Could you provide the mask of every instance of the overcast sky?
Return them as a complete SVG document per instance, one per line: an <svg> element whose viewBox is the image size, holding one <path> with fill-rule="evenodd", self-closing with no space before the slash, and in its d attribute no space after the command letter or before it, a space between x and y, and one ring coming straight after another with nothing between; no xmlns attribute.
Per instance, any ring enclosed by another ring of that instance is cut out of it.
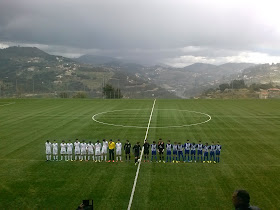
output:
<svg viewBox="0 0 280 210"><path fill-rule="evenodd" d="M256 0L252 1L246 0L124 0L0 0L0 48L14 45L29 46L36 46L52 54L57 54L69 57L76 57L84 54L105 55L139 62L146 64L164 63L172 66L181 67L197 62L220 64L228 62L280 63L280 3L276 0Z"/></svg>

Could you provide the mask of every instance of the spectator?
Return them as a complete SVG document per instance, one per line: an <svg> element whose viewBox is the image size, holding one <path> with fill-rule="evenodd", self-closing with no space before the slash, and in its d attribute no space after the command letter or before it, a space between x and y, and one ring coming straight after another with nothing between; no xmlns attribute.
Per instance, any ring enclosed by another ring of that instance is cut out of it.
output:
<svg viewBox="0 0 280 210"><path fill-rule="evenodd" d="M235 190L232 196L232 201L234 206L236 210L259 210L261 209L255 206L250 206L250 197L249 193L245 190Z"/></svg>

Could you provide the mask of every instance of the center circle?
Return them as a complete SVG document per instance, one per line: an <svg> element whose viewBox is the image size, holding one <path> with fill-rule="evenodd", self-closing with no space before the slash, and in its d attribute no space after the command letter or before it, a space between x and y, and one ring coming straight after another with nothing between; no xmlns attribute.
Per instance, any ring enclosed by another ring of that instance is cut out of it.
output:
<svg viewBox="0 0 280 210"><path fill-rule="evenodd" d="M163 122L165 117L166 118L167 118L171 112L178 112L177 116L186 121L190 119L189 118L192 120L196 119L196 122L192 122L184 123L180 125L174 125L152 126L148 127L151 128L173 128L188 127L192 126L199 125L209 122L212 119L210 115L206 113L188 110L168 109L154 109L154 112L163 112L162 116L159 116L160 119L161 117ZM98 113L92 116L92 120L96 122L101 124L119 127L132 128L147 128L147 126L127 125L114 123L106 122L96 119L99 117L103 115L103 117L109 114L111 114L108 118L116 119L117 118L118 120L133 121L133 119L129 112L138 112L142 114L145 112L146 113L148 117L145 117L145 119L141 119L141 117L137 116L137 121L140 122L141 120L145 120L145 123L148 124L148 122L151 110L149 109L124 109L122 110L115 110L103 112ZM124 114L120 115L121 112L124 112ZM123 115L124 117L121 116Z"/></svg>

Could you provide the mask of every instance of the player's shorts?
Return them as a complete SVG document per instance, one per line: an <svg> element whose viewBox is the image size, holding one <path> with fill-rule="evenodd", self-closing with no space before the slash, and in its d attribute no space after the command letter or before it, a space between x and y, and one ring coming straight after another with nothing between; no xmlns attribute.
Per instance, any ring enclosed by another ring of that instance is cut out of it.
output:
<svg viewBox="0 0 280 210"><path fill-rule="evenodd" d="M173 151L173 155L178 155L178 151Z"/></svg>
<svg viewBox="0 0 280 210"><path fill-rule="evenodd" d="M139 152L138 152L134 154L136 156L134 157L139 157L139 155L140 157Z"/></svg>
<svg viewBox="0 0 280 210"><path fill-rule="evenodd" d="M95 152L95 156L100 156L101 152L100 154L100 150L96 151Z"/></svg>
<svg viewBox="0 0 280 210"><path fill-rule="evenodd" d="M171 155L171 150L167 150L167 155Z"/></svg>
<svg viewBox="0 0 280 210"><path fill-rule="evenodd" d="M216 155L220 155L220 151L216 151Z"/></svg>
<svg viewBox="0 0 280 210"><path fill-rule="evenodd" d="M148 150L144 150L144 155L149 155L149 150L147 149Z"/></svg>
<svg viewBox="0 0 280 210"><path fill-rule="evenodd" d="M197 155L202 155L202 150L198 150Z"/></svg>
<svg viewBox="0 0 280 210"><path fill-rule="evenodd" d="M116 150L116 155L121 155L121 150Z"/></svg>
<svg viewBox="0 0 280 210"><path fill-rule="evenodd" d="M60 154L66 154L66 150L61 150Z"/></svg>
<svg viewBox="0 0 280 210"><path fill-rule="evenodd" d="M156 155L156 151L152 151L152 155Z"/></svg>
<svg viewBox="0 0 280 210"><path fill-rule="evenodd" d="M195 155L196 154L196 150L191 150L191 155Z"/></svg>
<svg viewBox="0 0 280 210"><path fill-rule="evenodd" d="M67 154L70 155L72 155L72 150L67 150Z"/></svg>
<svg viewBox="0 0 280 210"><path fill-rule="evenodd" d="M47 151L46 149L46 154L49 155L51 155L51 150L49 148Z"/></svg>
<svg viewBox="0 0 280 210"><path fill-rule="evenodd" d="M88 155L93 155L93 150L88 150Z"/></svg>
<svg viewBox="0 0 280 210"><path fill-rule="evenodd" d="M86 150L81 150L81 155L86 155Z"/></svg>
<svg viewBox="0 0 280 210"><path fill-rule="evenodd" d="M190 152L190 150L185 150L185 154L189 154Z"/></svg>
<svg viewBox="0 0 280 210"><path fill-rule="evenodd" d="M208 152L204 152L204 154L203 155L208 157Z"/></svg>
<svg viewBox="0 0 280 210"><path fill-rule="evenodd" d="M107 152L107 148L103 147L102 148L102 154L107 154L108 150Z"/></svg>
<svg viewBox="0 0 280 210"><path fill-rule="evenodd" d="M162 155L163 154L163 150L159 150L159 154Z"/></svg>
<svg viewBox="0 0 280 210"><path fill-rule="evenodd" d="M214 151L210 151L210 156L214 156Z"/></svg>
<svg viewBox="0 0 280 210"><path fill-rule="evenodd" d="M53 155L57 155L58 154L58 150L53 150Z"/></svg>
<svg viewBox="0 0 280 210"><path fill-rule="evenodd" d="M126 150L125 153L126 155L130 154L130 150Z"/></svg>
<svg viewBox="0 0 280 210"><path fill-rule="evenodd" d="M178 151L178 155L181 156L179 155L183 155L183 151Z"/></svg>

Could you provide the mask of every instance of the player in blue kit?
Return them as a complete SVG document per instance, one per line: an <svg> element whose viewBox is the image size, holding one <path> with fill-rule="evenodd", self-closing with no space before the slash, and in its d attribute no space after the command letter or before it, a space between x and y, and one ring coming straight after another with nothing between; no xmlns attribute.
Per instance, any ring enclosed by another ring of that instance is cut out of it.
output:
<svg viewBox="0 0 280 210"><path fill-rule="evenodd" d="M177 162L178 148L177 142L174 142L173 146L172 144L173 152L173 161L171 162L175 163L175 160Z"/></svg>
<svg viewBox="0 0 280 210"><path fill-rule="evenodd" d="M209 148L210 150L210 164L213 159L214 164L215 162L216 164L215 159L215 155L216 145L214 145L214 141L212 141L212 143Z"/></svg>
<svg viewBox="0 0 280 210"><path fill-rule="evenodd" d="M182 157L183 162L184 160L183 151L184 147L185 146L181 145L180 141L178 144L178 161L176 162L180 162L180 157Z"/></svg>
<svg viewBox="0 0 280 210"><path fill-rule="evenodd" d="M157 146L155 141L154 140L152 145L151 143L151 151L152 153L151 158L151 162L152 162L154 158L155 158L155 159L157 163L157 158L156 154Z"/></svg>
<svg viewBox="0 0 280 210"><path fill-rule="evenodd" d="M218 140L216 147L216 162L219 163L220 161L220 156L221 148L222 148L220 144L219 145L219 141Z"/></svg>
<svg viewBox="0 0 280 210"><path fill-rule="evenodd" d="M200 140L199 143L197 145L197 160L199 160L199 155L201 159L201 163L202 161L202 153L203 145Z"/></svg>
<svg viewBox="0 0 280 210"><path fill-rule="evenodd" d="M185 147L185 162L186 162L188 158L188 163L190 161L189 158L190 158L189 155L190 155L190 151L191 143L189 141L188 139L186 144L185 142L184 149Z"/></svg>
<svg viewBox="0 0 280 210"><path fill-rule="evenodd" d="M171 144L169 139L166 145L166 156L167 154L166 162L168 162L168 159L171 163L171 155L172 145Z"/></svg>
<svg viewBox="0 0 280 210"><path fill-rule="evenodd" d="M205 163L206 160L209 164L209 162L208 157L209 159L208 152L209 148L208 143L206 143L203 149L204 149L203 153L203 157L204 157L203 163Z"/></svg>
<svg viewBox="0 0 280 210"><path fill-rule="evenodd" d="M193 142L191 145L191 161L190 161L191 163L193 159L196 163L196 149L197 145Z"/></svg>

